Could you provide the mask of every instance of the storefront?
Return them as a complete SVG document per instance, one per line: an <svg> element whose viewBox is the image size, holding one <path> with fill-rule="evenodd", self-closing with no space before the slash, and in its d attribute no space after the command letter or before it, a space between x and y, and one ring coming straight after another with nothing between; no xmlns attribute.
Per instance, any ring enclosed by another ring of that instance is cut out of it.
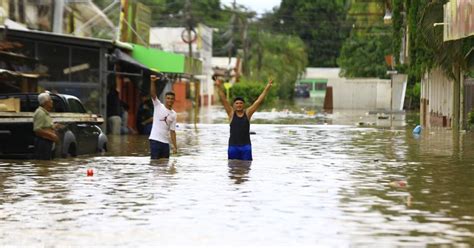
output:
<svg viewBox="0 0 474 248"><path fill-rule="evenodd" d="M25 61L29 60L35 63L25 63L19 64L13 68L17 73L38 75L37 86L27 87L29 91L40 91L47 90L58 93L74 95L81 99L87 110L93 113L106 114L107 66L107 55L113 47L112 42L105 40L86 38L81 38L38 31L23 31L0 28L3 38L0 42L0 44L16 44L8 49L4 49L3 52L8 52L23 56ZM13 69L11 68L1 68L4 69ZM37 84L34 80L32 83Z"/></svg>

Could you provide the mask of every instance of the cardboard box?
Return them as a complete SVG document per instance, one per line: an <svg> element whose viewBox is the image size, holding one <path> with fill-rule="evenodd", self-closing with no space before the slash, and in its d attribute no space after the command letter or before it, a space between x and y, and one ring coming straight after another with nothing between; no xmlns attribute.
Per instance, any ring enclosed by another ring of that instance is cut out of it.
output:
<svg viewBox="0 0 474 248"><path fill-rule="evenodd" d="M7 99L0 99L0 111L7 112L20 112L20 99L16 98L9 98Z"/></svg>

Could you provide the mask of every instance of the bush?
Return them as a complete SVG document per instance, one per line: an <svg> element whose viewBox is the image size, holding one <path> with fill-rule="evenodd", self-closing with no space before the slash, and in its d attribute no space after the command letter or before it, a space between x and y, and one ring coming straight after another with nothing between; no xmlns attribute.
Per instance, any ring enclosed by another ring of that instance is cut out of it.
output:
<svg viewBox="0 0 474 248"><path fill-rule="evenodd" d="M407 105L404 105L409 109L415 109L419 108L420 99L421 91L421 86L420 82L418 82L413 85L412 86L408 85L406 91L406 98L405 96L406 101L405 101Z"/></svg>
<svg viewBox="0 0 474 248"><path fill-rule="evenodd" d="M468 113L467 120L467 125L468 129L472 130L474 126L474 109L470 109L472 110Z"/></svg>
<svg viewBox="0 0 474 248"><path fill-rule="evenodd" d="M240 81L242 82L235 83L230 90L230 104L232 100L236 97L242 97L245 101L247 107L251 105L252 103L256 101L259 96L263 91L267 83L254 82L248 81ZM277 99L277 93L278 89L276 89L274 84L272 88L266 97L261 106L267 106L273 102Z"/></svg>

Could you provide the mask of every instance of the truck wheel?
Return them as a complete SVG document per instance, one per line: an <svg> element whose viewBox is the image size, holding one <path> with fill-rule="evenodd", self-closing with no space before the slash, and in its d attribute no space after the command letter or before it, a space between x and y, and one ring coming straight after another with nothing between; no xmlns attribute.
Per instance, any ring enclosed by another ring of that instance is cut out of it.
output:
<svg viewBox="0 0 474 248"><path fill-rule="evenodd" d="M63 157L66 158L70 156L72 157L76 157L77 156L76 145L73 143L71 143L68 148L68 150L66 154L63 154Z"/></svg>
<svg viewBox="0 0 474 248"><path fill-rule="evenodd" d="M100 146L98 149L99 154L100 153L105 153L107 150L107 143L104 143L101 148Z"/></svg>

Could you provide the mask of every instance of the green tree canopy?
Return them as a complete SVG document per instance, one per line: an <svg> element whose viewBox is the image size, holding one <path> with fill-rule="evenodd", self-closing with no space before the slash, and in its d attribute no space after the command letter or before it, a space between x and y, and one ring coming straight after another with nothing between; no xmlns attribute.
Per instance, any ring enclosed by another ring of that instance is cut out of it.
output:
<svg viewBox="0 0 474 248"><path fill-rule="evenodd" d="M336 61L343 42L348 35L350 26L347 25L346 18L347 9L345 0L282 0L280 7L276 9L274 14L268 14L263 18L262 23L266 25L272 25L265 27L277 32L299 36L304 42L307 48L309 65L317 67L333 67L337 66Z"/></svg>
<svg viewBox="0 0 474 248"><path fill-rule="evenodd" d="M341 68L341 72L343 76L351 78L354 77L370 77L387 78L386 73L388 68L385 61L385 56L390 54L391 44L387 42L391 37L387 33L386 35L360 36L355 35L347 39L342 48L340 57L338 61Z"/></svg>
<svg viewBox="0 0 474 248"><path fill-rule="evenodd" d="M392 43L389 42L392 38L391 26L383 24L383 18L385 11L385 1L360 1L352 0L350 8L348 12L348 19L352 24L351 35L345 40L341 50L341 54L338 60L342 75L348 77L370 77L387 78L386 71L390 69L385 61L385 57L392 54Z"/></svg>
<svg viewBox="0 0 474 248"><path fill-rule="evenodd" d="M282 99L291 99L293 96L294 85L299 75L304 72L308 62L306 53L304 43L301 39L297 37L279 34L273 34L266 32L262 32L253 38L259 41L251 47L251 55L249 62L250 73L246 80L251 81L266 82L269 78L273 78L278 92L278 96Z"/></svg>

